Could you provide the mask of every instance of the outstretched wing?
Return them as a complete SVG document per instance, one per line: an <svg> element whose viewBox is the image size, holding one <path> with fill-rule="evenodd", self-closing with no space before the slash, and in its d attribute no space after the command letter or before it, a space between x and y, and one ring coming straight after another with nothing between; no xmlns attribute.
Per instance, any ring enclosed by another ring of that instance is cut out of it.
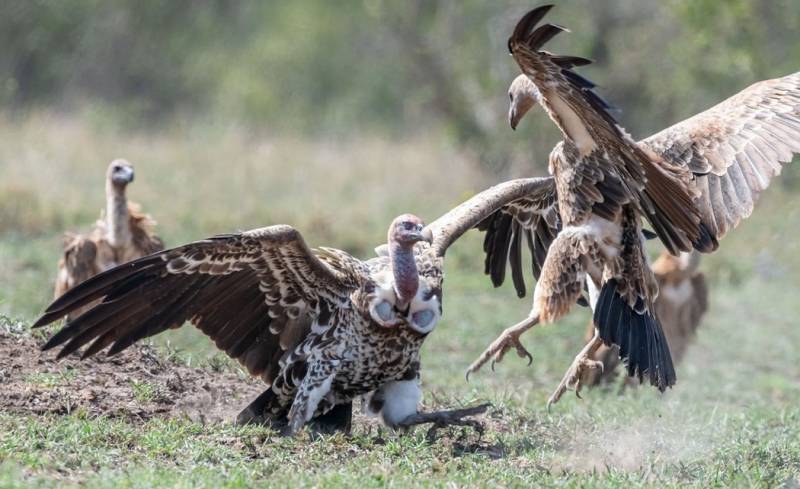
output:
<svg viewBox="0 0 800 489"><path fill-rule="evenodd" d="M520 298L526 293L522 267L522 239L525 238L534 258L533 265L534 276L538 277L549 246L560 228L554 181L552 177L512 180L495 186L480 193L456 207L429 225L434 239L432 245L440 257L466 231L475 227L487 233L484 242L484 250L486 254L486 273L490 275L494 285L499 287L504 281L506 265L510 259L514 284Z"/></svg>
<svg viewBox="0 0 800 489"><path fill-rule="evenodd" d="M713 245L700 251L712 251L717 248L719 239L750 215L760 194L780 172L783 163L790 162L795 154L800 153L800 72L781 78L759 82L710 109L647 138L641 144L651 149L670 163L686 167L694 173L700 194L697 203L702 212L702 220L715 238Z"/></svg>
<svg viewBox="0 0 800 489"><path fill-rule="evenodd" d="M609 105L595 92L593 83L571 69L591 62L582 58L555 55L539 49L566 28L553 24L537 25L553 6L547 5L528 12L517 24L508 42L508 48L518 65L539 90L541 104L562 132L565 142L576 149L577 158L591 158L596 169L608 177L619 179L623 185L624 197L632 201L649 221L666 246L672 251L691 249L694 243L702 242L705 236L699 226L700 216L695 212L691 194L691 174L682 167L652 160L652 156L641 149L617 123L609 111Z"/></svg>
<svg viewBox="0 0 800 489"><path fill-rule="evenodd" d="M515 200L496 211L478 224L478 229L485 232L483 248L485 253L485 273L489 275L495 288L504 283L507 264L510 262L513 283L518 297L525 297L526 291L522 261L523 238L526 242L532 258L531 264L534 278L538 280L550 246L562 227L558 209L555 184L543 186L525 197Z"/></svg>
<svg viewBox="0 0 800 489"><path fill-rule="evenodd" d="M317 258L305 243L299 232L288 226L280 225L229 235L222 235L151 255L122 265L94 277L71 290L51 304L34 327L51 323L72 310L98 299L100 303L65 326L48 341L44 350L64 344L59 358L91 343L82 356L89 356L110 345L109 354L117 353L140 339L180 326L188 320L212 339L219 348L244 365L253 376L261 376L268 384L276 377L280 357L304 337L314 319L323 324L329 320L331 312L345 304L350 291L357 286L356 272L346 273L349 265L354 271L359 265L356 259L336 270Z"/></svg>

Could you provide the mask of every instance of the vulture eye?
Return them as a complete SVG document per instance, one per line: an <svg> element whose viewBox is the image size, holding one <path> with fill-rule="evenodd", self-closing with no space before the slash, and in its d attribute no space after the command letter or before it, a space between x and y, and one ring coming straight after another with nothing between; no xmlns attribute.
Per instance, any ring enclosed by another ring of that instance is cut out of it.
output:
<svg viewBox="0 0 800 489"><path fill-rule="evenodd" d="M403 223L403 228L407 230L410 230L415 229L415 224L409 221L407 221Z"/></svg>

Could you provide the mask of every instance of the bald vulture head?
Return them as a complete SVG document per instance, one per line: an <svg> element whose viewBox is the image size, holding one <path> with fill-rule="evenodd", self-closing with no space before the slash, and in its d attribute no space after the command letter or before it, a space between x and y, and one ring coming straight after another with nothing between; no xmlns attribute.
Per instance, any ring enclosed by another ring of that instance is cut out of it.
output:
<svg viewBox="0 0 800 489"><path fill-rule="evenodd" d="M119 188L123 188L125 187L134 180L134 173L133 166L127 161L123 159L116 159L109 164L107 171L107 182L114 187Z"/></svg>
<svg viewBox="0 0 800 489"><path fill-rule="evenodd" d="M410 249L419 241L426 241L430 243L432 240L432 236L430 230L425 228L424 222L417 216L410 214L404 214L394 219L389 228L387 239L390 247L395 244L403 248Z"/></svg>
<svg viewBox="0 0 800 489"><path fill-rule="evenodd" d="M538 103L540 95L539 90L526 74L520 74L511 84L509 90L509 95L510 103L508 117L511 128L515 130L519 122L528 111Z"/></svg>

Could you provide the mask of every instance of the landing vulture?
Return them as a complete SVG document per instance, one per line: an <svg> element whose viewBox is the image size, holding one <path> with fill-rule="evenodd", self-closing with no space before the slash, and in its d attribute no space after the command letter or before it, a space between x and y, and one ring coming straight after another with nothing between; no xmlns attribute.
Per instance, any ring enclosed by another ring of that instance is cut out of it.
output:
<svg viewBox="0 0 800 489"><path fill-rule="evenodd" d="M108 347L112 355L145 338L190 322L215 341L216 346L241 363L254 376L262 378L268 388L239 415L239 422L263 421L293 434L311 419L344 429L349 425L352 399L377 390L370 403L390 426L402 426L427 422L467 422L459 417L470 412L417 413L419 348L440 319L444 255L451 243L494 212L553 185L551 177L509 181L482 192L425 227L419 218L406 214L395 219L389 228L386 252L364 261L332 248L310 249L298 231L284 224L228 235L221 235L154 254L106 271L75 287L52 303L34 327L44 326L88 304L98 303L62 328L42 348L49 349L62 345L59 358L85 347L81 355L86 358Z"/></svg>
<svg viewBox="0 0 800 489"><path fill-rule="evenodd" d="M55 288L55 298L59 297L78 284L99 273L126 262L163 250L164 246L160 238L153 233L155 223L150 216L141 212L138 205L126 199L126 186L134 180L133 166L125 160L117 159L109 164L106 174L106 209L89 234L69 234L65 235L63 257L59 260ZM70 311L68 320L80 315L86 307Z"/></svg>
<svg viewBox="0 0 800 489"><path fill-rule="evenodd" d="M800 72L773 80L759 82L720 104L636 144L614 119L591 83L572 69L591 62L583 58L556 55L540 50L541 46L565 28L552 24L537 25L552 6L543 6L528 13L520 20L508 42L509 51L524 73L511 84L509 122L514 129L525 114L538 103L561 130L563 139L550 154L549 169L554 178L552 189L515 206L497 212L479 225L486 233L487 271L497 285L503 281L508 260L518 292L523 295L520 240L527 239L534 257L534 275L538 278L530 317L505 331L467 371L474 372L489 360L498 361L513 346L521 356L530 356L518 340L522 333L538 323L558 320L587 291L594 313L595 335L574 361L548 402L557 402L567 388L579 389L581 373L600 365L589 357L602 344L618 346L630 376L646 377L662 391L676 381L671 356L653 304L658 288L645 253L641 218L646 218L671 253L694 249L708 253L718 248L718 240L750 214L759 194L800 149Z"/></svg>

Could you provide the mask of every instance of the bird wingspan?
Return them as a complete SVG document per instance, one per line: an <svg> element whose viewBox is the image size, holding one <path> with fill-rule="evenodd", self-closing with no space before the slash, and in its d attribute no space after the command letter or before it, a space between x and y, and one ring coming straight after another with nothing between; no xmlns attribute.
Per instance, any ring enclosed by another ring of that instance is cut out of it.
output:
<svg viewBox="0 0 800 489"><path fill-rule="evenodd" d="M781 171L782 164L790 162L800 151L800 72L780 78L759 82L711 108L645 139L641 144L656 153L669 163L687 168L695 174L696 185L700 192L695 204L702 210L702 221L715 239L703 251L712 251L717 248L719 239L750 215L760 194Z"/></svg>
<svg viewBox="0 0 800 489"><path fill-rule="evenodd" d="M623 181L630 198L649 221L666 246L673 252L680 250L687 251L703 237L699 226L700 216L694 209L690 172L681 166L652 161L652 156L639 147L617 123L609 111L611 107L594 90L595 84L573 71L572 67L588 64L589 60L567 56L558 56L539 49L553 37L567 29L553 24L536 25L553 6L544 6L529 12L519 21L508 42L509 50L521 69L538 88L542 105L562 132L566 142L577 147L581 156L596 152L595 159L602 158L604 172L618 177Z"/></svg>
<svg viewBox="0 0 800 489"><path fill-rule="evenodd" d="M50 305L34 327L51 323L70 311L98 299L100 303L68 324L52 337L43 348L48 349L65 343L58 356L64 356L92 342L82 355L89 356L110 345L109 355L121 351L140 339L151 336L190 321L213 340L217 346L246 367L250 373L271 383L278 371L278 363L286 350L292 348L305 337L314 319L324 324L330 319L333 310L346 301L350 292L357 284L358 261L350 256L353 263L343 263L335 270L315 256L305 243L299 232L289 226L279 225L235 234L218 236L141 258L98 275L72 289Z"/></svg>

